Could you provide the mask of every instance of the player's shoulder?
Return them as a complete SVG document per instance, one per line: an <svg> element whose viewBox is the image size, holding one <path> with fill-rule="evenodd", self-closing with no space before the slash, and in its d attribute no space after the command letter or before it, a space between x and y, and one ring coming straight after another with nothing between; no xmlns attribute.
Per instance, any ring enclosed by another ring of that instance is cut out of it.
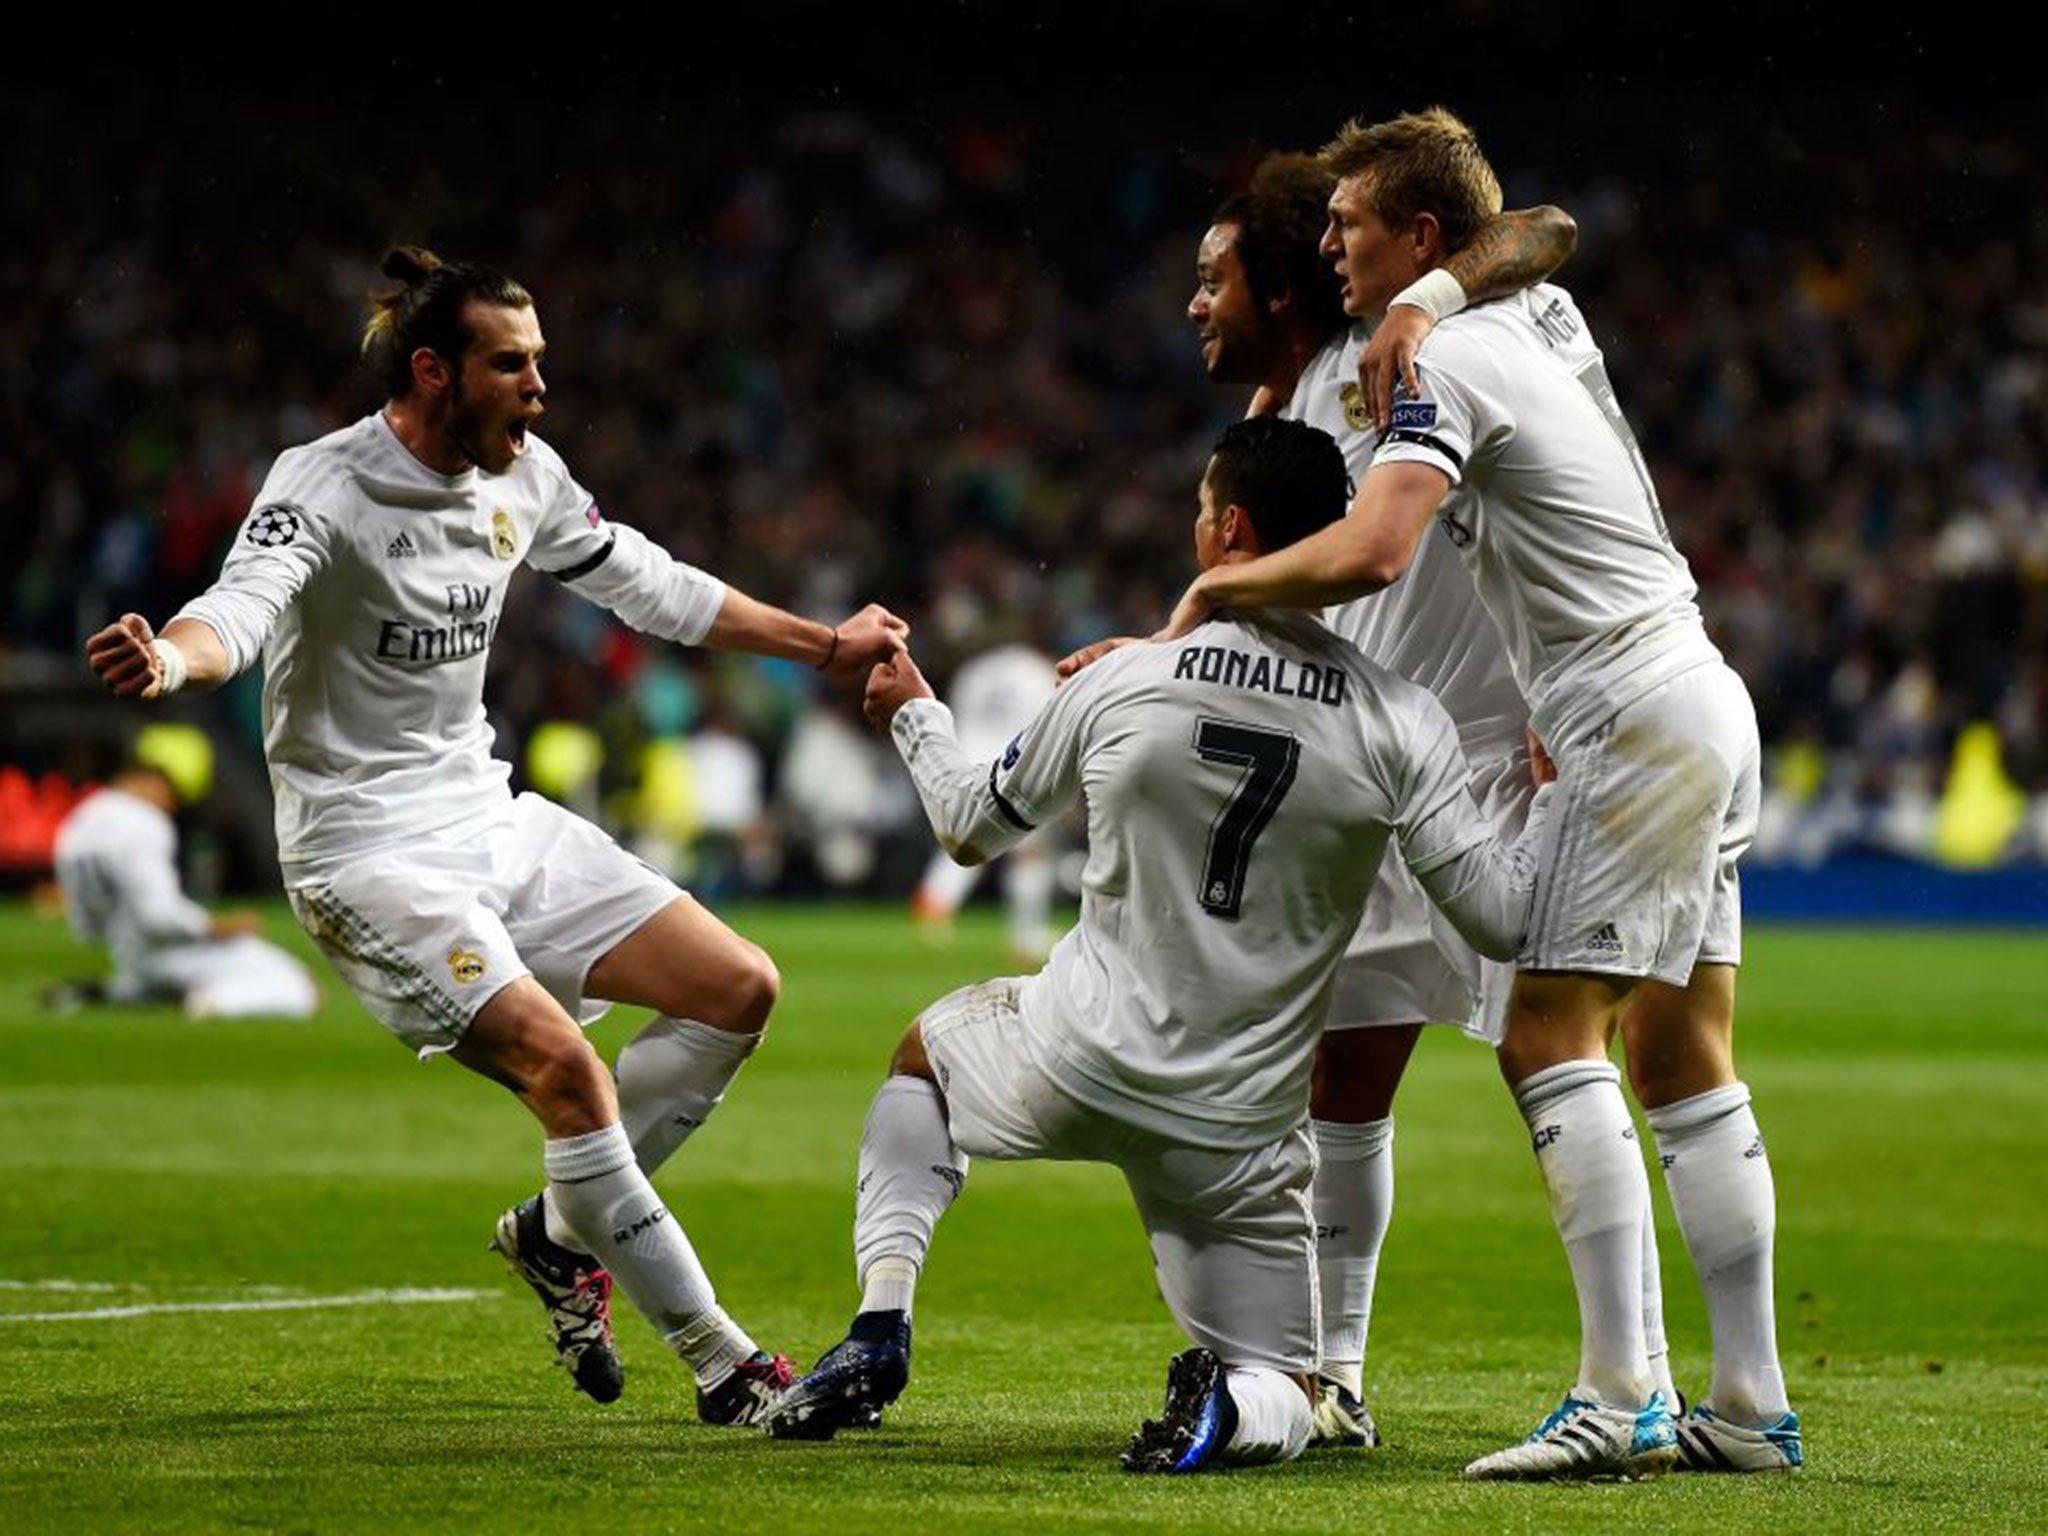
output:
<svg viewBox="0 0 2048 1536"><path fill-rule="evenodd" d="M527 450L520 461L536 472L547 476L565 479L571 478L566 461L554 445L538 434L529 433L526 440Z"/></svg>
<svg viewBox="0 0 2048 1536"><path fill-rule="evenodd" d="M1304 372L1311 373L1334 373L1355 378L1357 359L1371 341L1372 329L1362 321L1351 320L1335 329L1328 335Z"/></svg>
<svg viewBox="0 0 2048 1536"><path fill-rule="evenodd" d="M101 788L90 795L71 811L58 830L59 848L77 850L105 846L131 848L174 830L169 817L135 796L113 788Z"/></svg>
<svg viewBox="0 0 2048 1536"><path fill-rule="evenodd" d="M1457 367L1515 352L1550 353L1587 338L1587 323L1574 297L1560 285L1544 281L1495 300L1474 304L1439 323L1422 342L1417 359L1426 364Z"/></svg>
<svg viewBox="0 0 2048 1536"><path fill-rule="evenodd" d="M1363 323L1353 321L1334 329L1304 366L1291 396L1278 414L1322 428L1342 440L1346 433L1363 432L1371 428L1357 374L1358 358L1369 343L1371 332Z"/></svg>
<svg viewBox="0 0 2048 1536"><path fill-rule="evenodd" d="M372 472L389 451L382 438L389 435L379 416L372 414L306 443L287 448L278 455L264 483L254 517L272 511L274 523L283 512L318 521L336 516L340 503L361 476Z"/></svg>
<svg viewBox="0 0 2048 1536"><path fill-rule="evenodd" d="M536 434L529 433L526 442L526 450L514 464L510 473L526 478L544 499L565 491L576 490L577 484L562 454L550 443Z"/></svg>
<svg viewBox="0 0 2048 1536"><path fill-rule="evenodd" d="M1364 654L1354 643L1312 615L1292 610L1252 610L1238 617L1247 632L1259 640L1318 666L1325 672L1340 671L1347 675L1346 700L1357 705L1359 717L1380 720L1392 717L1404 722L1426 717L1440 706L1431 692Z"/></svg>

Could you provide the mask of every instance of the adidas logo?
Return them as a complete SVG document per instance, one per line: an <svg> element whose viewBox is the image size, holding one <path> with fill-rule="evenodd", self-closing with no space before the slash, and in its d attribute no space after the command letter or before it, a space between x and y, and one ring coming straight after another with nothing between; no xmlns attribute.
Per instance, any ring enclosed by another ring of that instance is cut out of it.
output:
<svg viewBox="0 0 2048 1536"><path fill-rule="evenodd" d="M387 545L386 556L392 559L417 557L418 550L406 531L402 531Z"/></svg>
<svg viewBox="0 0 2048 1536"><path fill-rule="evenodd" d="M1609 922L1604 924L1589 938L1585 941L1584 949L1617 954L1621 953L1624 947L1613 924Z"/></svg>

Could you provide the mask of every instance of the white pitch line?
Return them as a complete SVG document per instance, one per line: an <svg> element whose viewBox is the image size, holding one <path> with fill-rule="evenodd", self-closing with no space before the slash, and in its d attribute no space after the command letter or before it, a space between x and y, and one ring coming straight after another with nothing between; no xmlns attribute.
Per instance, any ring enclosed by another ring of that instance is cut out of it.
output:
<svg viewBox="0 0 2048 1536"><path fill-rule="evenodd" d="M98 1293L136 1292L144 1288L131 1285L58 1279L27 1281L11 1279L0 1279L0 1291L15 1291L77 1293L81 1292Z"/></svg>
<svg viewBox="0 0 2048 1536"><path fill-rule="evenodd" d="M234 1301L144 1304L36 1313L0 1313L0 1324L111 1320L163 1314L260 1312L382 1305L435 1304L475 1300L496 1296L500 1292L466 1289L399 1288L323 1296Z"/></svg>

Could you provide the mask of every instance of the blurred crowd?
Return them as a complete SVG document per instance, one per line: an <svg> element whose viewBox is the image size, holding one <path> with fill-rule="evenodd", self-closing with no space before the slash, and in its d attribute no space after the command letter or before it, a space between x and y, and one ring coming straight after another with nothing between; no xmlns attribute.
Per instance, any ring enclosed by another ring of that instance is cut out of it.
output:
<svg viewBox="0 0 2048 1536"><path fill-rule="evenodd" d="M1051 651L1158 624L1190 572L1195 482L1212 437L1244 402L1207 384L1184 312L1206 215L1268 148L1314 148L1320 123L1291 140L1254 138L1255 122L1066 133L1002 110L905 117L853 106L803 108L725 127L594 103L510 168L407 153L401 134L252 110L228 168L165 140L139 112L79 139L62 100L30 94L5 107L13 153L0 179L0 498L14 546L0 569L0 692L70 678L83 635L126 608L161 617L206 585L273 455L375 405L352 344L382 241L407 238L506 267L534 290L550 343L548 436L607 511L759 596L828 619L875 598L905 614L936 681L984 646L1026 638ZM1814 109L1811 123L1618 136L1550 114L1539 129L1490 133L1487 102L1454 100L1487 139L1512 203L1557 202L1579 220L1579 252L1562 274L1595 325L1718 642L1755 694L1771 762L1761 857L1816 860L1849 848L1925 856L1967 845L1975 862L2048 856L2048 141L1994 115L1872 140ZM520 774L585 803L689 871L746 887L908 885L920 826L906 785L847 703L799 668L686 653L633 635L556 585L523 577L494 653L491 703ZM33 773L58 761L51 745L10 726L0 756ZM254 747L253 687L223 701L225 732Z"/></svg>

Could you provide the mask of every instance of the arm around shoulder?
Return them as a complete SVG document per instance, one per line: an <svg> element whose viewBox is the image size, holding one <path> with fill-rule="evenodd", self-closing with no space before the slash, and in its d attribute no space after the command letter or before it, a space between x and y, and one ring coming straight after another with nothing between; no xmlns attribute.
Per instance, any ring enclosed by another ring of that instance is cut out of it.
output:
<svg viewBox="0 0 2048 1536"><path fill-rule="evenodd" d="M1451 487L1447 475L1430 465L1406 462L1373 465L1360 485L1347 516L1280 550L1251 560L1218 564L1198 578L1168 629L1167 637L1176 637L1215 609L1271 606L1314 607L1349 601L1383 589L1404 575L1430 519ZM1199 596L1198 612L1188 603Z"/></svg>

